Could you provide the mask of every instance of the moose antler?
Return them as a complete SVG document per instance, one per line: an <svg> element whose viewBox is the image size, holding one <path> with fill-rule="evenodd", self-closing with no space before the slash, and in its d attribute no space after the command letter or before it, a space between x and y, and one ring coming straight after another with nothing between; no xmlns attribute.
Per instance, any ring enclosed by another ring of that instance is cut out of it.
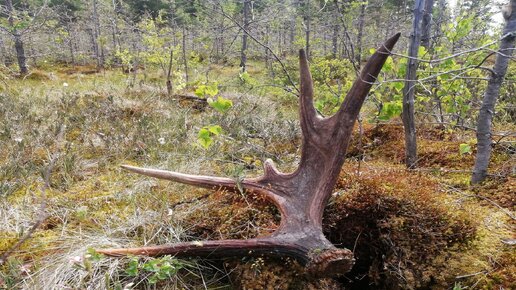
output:
<svg viewBox="0 0 516 290"><path fill-rule="evenodd" d="M271 159L264 162L264 173L262 177L245 179L238 184L233 179L218 177L190 175L161 170L141 168L125 165L121 167L127 170L148 176L210 189L221 188L230 191L237 191L241 188L264 196L275 204L281 213L281 224L271 236L242 240L217 240L198 242L186 242L159 246L119 249L104 249L97 252L112 256L132 254L136 255L159 256L163 255L217 257L260 255L264 254L293 257L305 266L310 274L321 276L334 276L348 272L354 264L353 253L347 249L337 248L324 237L322 230L322 217L324 209L330 197L345 159L345 155L356 118L371 87L400 35L399 33L388 40L373 54L350 90L337 113L329 118L322 118L313 106L313 83L305 53L300 49L300 120L303 137L301 161L297 170L289 174L278 172Z"/></svg>

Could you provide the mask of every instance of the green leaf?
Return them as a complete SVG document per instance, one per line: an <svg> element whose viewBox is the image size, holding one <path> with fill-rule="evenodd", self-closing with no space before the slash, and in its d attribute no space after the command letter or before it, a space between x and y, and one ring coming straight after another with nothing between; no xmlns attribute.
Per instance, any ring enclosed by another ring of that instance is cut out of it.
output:
<svg viewBox="0 0 516 290"><path fill-rule="evenodd" d="M205 94L206 88L206 86L204 85L202 85L198 87L194 92L195 95L201 98L204 98L206 93Z"/></svg>
<svg viewBox="0 0 516 290"><path fill-rule="evenodd" d="M383 107L378 119L382 121L387 121L391 119L400 115L402 111L402 102L400 101L391 101L393 102L388 102L383 104Z"/></svg>
<svg viewBox="0 0 516 290"><path fill-rule="evenodd" d="M210 126L206 129L210 130L208 131L214 134L214 135L218 135L222 133L222 129L221 126L217 125L212 125L214 126Z"/></svg>
<svg viewBox="0 0 516 290"><path fill-rule="evenodd" d="M208 149L211 145L213 143L213 139L211 137L209 129L203 128L198 132L198 138L197 140L200 145L205 149Z"/></svg>
<svg viewBox="0 0 516 290"><path fill-rule="evenodd" d="M198 138L209 138L210 136L210 131L208 129L204 128L203 128L199 130L198 134Z"/></svg>
<svg viewBox="0 0 516 290"><path fill-rule="evenodd" d="M218 89L218 84L219 83L215 82L208 86L207 87L206 85L205 94L210 96L213 97L218 94L219 90Z"/></svg>
<svg viewBox="0 0 516 290"><path fill-rule="evenodd" d="M457 26L455 30L456 32L456 38L457 40L462 38L469 34L469 33L473 27L473 23L472 25L473 18L469 17L467 18L461 19L457 24Z"/></svg>
<svg viewBox="0 0 516 290"><path fill-rule="evenodd" d="M125 270L125 273L130 276L133 277L137 276L138 274L138 259L137 257L133 257L129 262Z"/></svg>
<svg viewBox="0 0 516 290"><path fill-rule="evenodd" d="M449 80L451 78L450 74L446 73L438 76L439 80Z"/></svg>
<svg viewBox="0 0 516 290"><path fill-rule="evenodd" d="M427 52L426 48L423 46L419 46L418 51L418 57L420 57L420 58L426 54Z"/></svg>
<svg viewBox="0 0 516 290"><path fill-rule="evenodd" d="M461 155L467 154L471 154L472 153L471 150L471 146L469 144L463 143L459 145L459 151Z"/></svg>
<svg viewBox="0 0 516 290"><path fill-rule="evenodd" d="M143 268L145 271L152 272L158 272L159 270L159 263L162 262L158 259L154 259L148 261L143 264Z"/></svg>
<svg viewBox="0 0 516 290"><path fill-rule="evenodd" d="M401 91L403 89L404 85L402 82L395 82L394 81L393 86L397 91Z"/></svg>
<svg viewBox="0 0 516 290"><path fill-rule="evenodd" d="M93 248L88 248L87 251L88 258L90 261L97 262L101 260L104 256L103 254L99 253Z"/></svg>
<svg viewBox="0 0 516 290"><path fill-rule="evenodd" d="M156 274L152 275L148 278L149 284L156 284L159 280L158 276L159 275Z"/></svg>
<svg viewBox="0 0 516 290"><path fill-rule="evenodd" d="M382 69L386 72L389 72L393 70L393 67L394 63L391 57L388 57Z"/></svg>
<svg viewBox="0 0 516 290"><path fill-rule="evenodd" d="M215 82L209 85L200 85L194 92L195 95L201 98L212 97L216 96L218 93L219 92L218 88L218 84L219 83Z"/></svg>
<svg viewBox="0 0 516 290"><path fill-rule="evenodd" d="M222 98L224 97L219 96L216 101L211 100L213 99L208 99L208 104L215 109L221 113L224 113L232 107L233 105L232 101L228 99Z"/></svg>

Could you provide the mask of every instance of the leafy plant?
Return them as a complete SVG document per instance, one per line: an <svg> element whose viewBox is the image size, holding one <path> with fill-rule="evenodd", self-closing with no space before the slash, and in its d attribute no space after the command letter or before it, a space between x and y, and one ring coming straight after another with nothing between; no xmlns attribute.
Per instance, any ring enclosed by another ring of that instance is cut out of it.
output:
<svg viewBox="0 0 516 290"><path fill-rule="evenodd" d="M459 145L459 149L460 155L469 154L473 153L472 152L471 147L469 144L463 143Z"/></svg>
<svg viewBox="0 0 516 290"><path fill-rule="evenodd" d="M400 115L402 111L402 104L401 100L394 100L396 101L392 101L384 103L382 109L378 115L378 119L382 121L387 121L391 119Z"/></svg>
<svg viewBox="0 0 516 290"><path fill-rule="evenodd" d="M218 86L218 82L213 83L204 85L200 85L195 91L195 95L201 98L207 98L208 104L219 112L224 113L231 108L233 104L231 100L218 96L216 100L213 98L219 93Z"/></svg>
<svg viewBox="0 0 516 290"><path fill-rule="evenodd" d="M197 96L201 98L215 97L219 92L218 87L218 83L216 82L214 82L210 84L206 84L198 86L194 93Z"/></svg>
<svg viewBox="0 0 516 290"><path fill-rule="evenodd" d="M213 98L208 98L208 102L209 106L221 113L226 113L233 105L232 101L228 99L218 96L216 100L211 99Z"/></svg>
<svg viewBox="0 0 516 290"><path fill-rule="evenodd" d="M198 133L198 143L205 149L207 149L212 145L213 141L213 137L216 136L220 135L222 133L222 129L221 126L217 125L210 125L212 126L207 126L202 128Z"/></svg>
<svg viewBox="0 0 516 290"><path fill-rule="evenodd" d="M163 257L149 260L141 264L138 258L136 257L131 258L125 270L126 274L132 277L135 277L139 275L139 273L145 273L150 284L155 284L162 280L168 279L177 273L180 269L184 268L184 264L170 256L165 256Z"/></svg>
<svg viewBox="0 0 516 290"><path fill-rule="evenodd" d="M139 270L139 259L136 257L132 257L126 267L124 272L128 275L132 277L134 277L138 276Z"/></svg>
<svg viewBox="0 0 516 290"><path fill-rule="evenodd" d="M217 96L216 100L214 97L219 93L217 81L210 84L206 84L198 86L194 93L197 96L201 98L206 98L209 106L213 108L217 111L222 114L226 113L233 105L232 101L221 96ZM221 134L222 130L221 126L217 125L209 125L211 126L206 126L200 129L198 133L198 142L204 149L208 149L212 145L213 141L213 137Z"/></svg>

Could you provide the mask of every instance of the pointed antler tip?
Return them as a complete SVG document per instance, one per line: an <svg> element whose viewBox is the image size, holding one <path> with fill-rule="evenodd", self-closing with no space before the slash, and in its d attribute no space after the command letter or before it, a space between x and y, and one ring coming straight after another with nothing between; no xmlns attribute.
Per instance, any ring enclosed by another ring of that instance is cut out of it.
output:
<svg viewBox="0 0 516 290"><path fill-rule="evenodd" d="M386 41L384 45L389 51L392 50L392 49L399 39L401 35L400 31Z"/></svg>
<svg viewBox="0 0 516 290"><path fill-rule="evenodd" d="M299 52L299 57L302 59L306 59L306 54L304 49L300 49Z"/></svg>
<svg viewBox="0 0 516 290"><path fill-rule="evenodd" d="M138 173L144 169L145 168L142 168L135 166L124 164L119 166L121 167L119 168L121 168L128 171L132 172L136 172Z"/></svg>

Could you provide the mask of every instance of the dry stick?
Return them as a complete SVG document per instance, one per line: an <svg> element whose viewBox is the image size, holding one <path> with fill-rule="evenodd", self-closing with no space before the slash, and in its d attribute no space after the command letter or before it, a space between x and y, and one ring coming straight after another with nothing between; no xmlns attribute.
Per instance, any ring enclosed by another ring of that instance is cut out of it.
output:
<svg viewBox="0 0 516 290"><path fill-rule="evenodd" d="M489 272L487 271L481 271L476 273L463 275L459 276L456 276L455 279L460 279L476 276L482 274L486 274Z"/></svg>
<svg viewBox="0 0 516 290"><path fill-rule="evenodd" d="M424 87L424 82L431 81L439 76L454 73L460 73L456 76L447 81L452 81L456 79L459 75L465 74L467 72L471 70L477 69L481 69L486 70L492 73L493 73L492 69L485 67L481 66L481 64L487 60L487 56L486 58L484 58L482 62L476 65L473 65L465 67L458 69L441 72L428 76L424 78L419 78L413 86L415 86L418 84ZM385 83L398 82L402 82L406 80L404 79L394 79L390 80L386 80L381 82L374 83L377 84L373 90L375 90L383 84Z"/></svg>
<svg viewBox="0 0 516 290"><path fill-rule="evenodd" d="M175 94L171 96L177 98L189 100L205 103L207 103L207 99L198 97L197 96L182 94Z"/></svg>
<svg viewBox="0 0 516 290"><path fill-rule="evenodd" d="M45 196L46 184L41 191L41 197L42 201L40 207L38 211L39 212L39 216L31 228L27 231L23 237L19 239L17 243L12 246L0 256L0 265L4 264L12 253L18 249L22 244L32 237L33 234L40 226L47 217L46 208L46 194Z"/></svg>
<svg viewBox="0 0 516 290"><path fill-rule="evenodd" d="M422 62L431 63L441 62L448 59L454 58L460 55L482 50L486 50L491 52L482 59L478 64L460 68L458 69L441 72L422 78L417 78L417 84L424 86L424 82L428 81L432 81L439 76L448 74L457 73L454 77L447 81L453 81L459 78L464 78L460 76L466 73L471 70L477 69L481 69L486 70L493 74L495 72L490 68L482 66L482 65L488 58L494 54L499 53L498 51L493 51L489 49L485 49L486 46L489 46L498 41L496 41L478 48L469 50L452 55L444 58L431 60L430 61L417 58L418 57L411 57L406 55L393 53L394 52L390 51L391 54L409 59L414 59ZM404 79L393 79L391 80L387 80L377 83L377 86L373 89L376 89L384 83L397 82L401 82L406 80ZM502 39L511 35L508 34L500 38ZM482 80L488 80L490 79L482 78Z"/></svg>

